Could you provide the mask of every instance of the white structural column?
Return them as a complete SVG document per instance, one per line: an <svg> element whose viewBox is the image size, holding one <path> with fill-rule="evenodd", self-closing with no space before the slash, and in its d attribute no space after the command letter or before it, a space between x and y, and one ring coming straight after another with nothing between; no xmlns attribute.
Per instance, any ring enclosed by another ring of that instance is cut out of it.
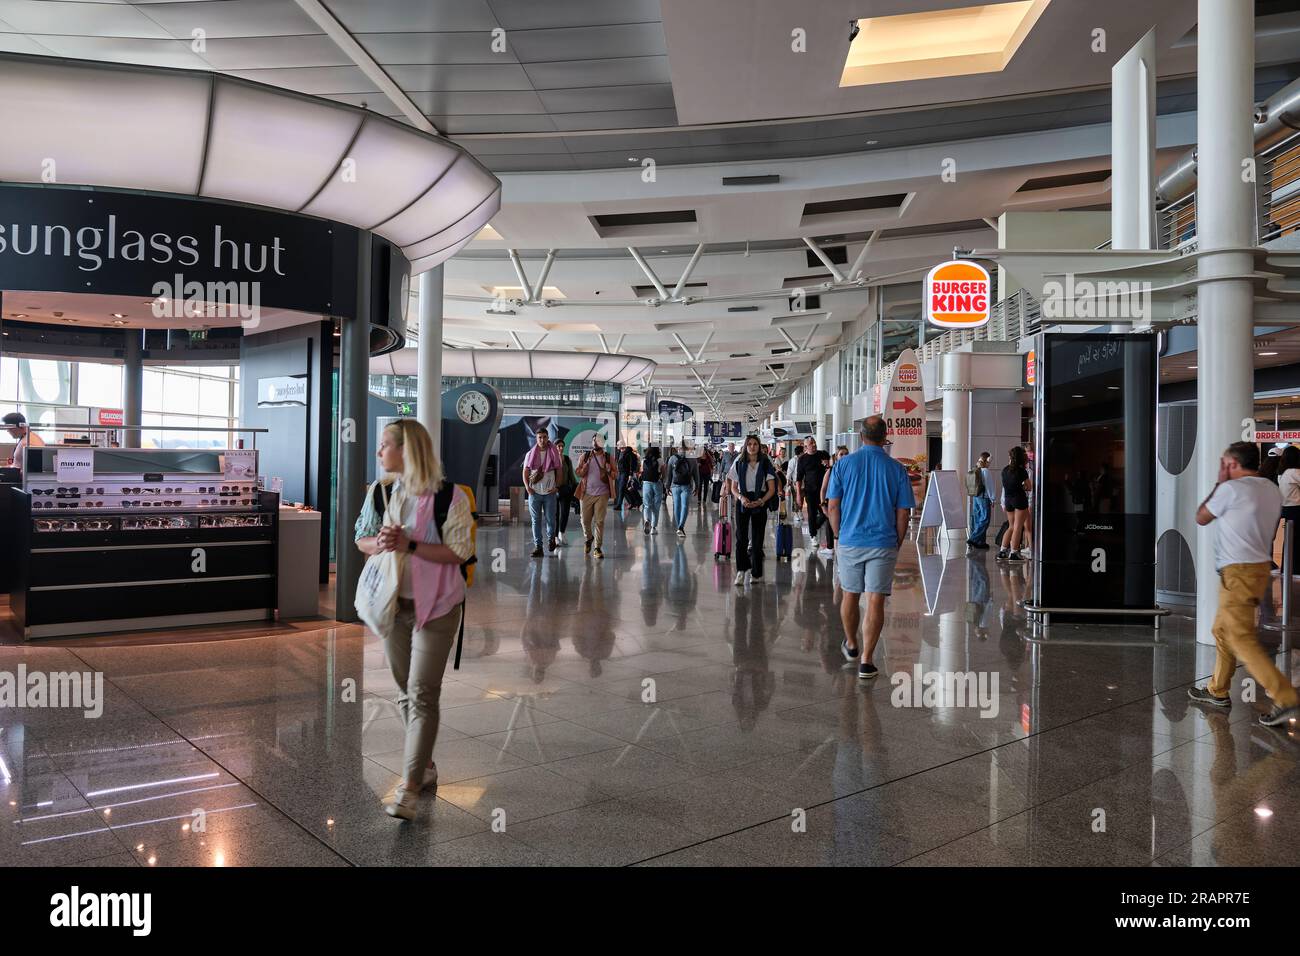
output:
<svg viewBox="0 0 1300 956"><path fill-rule="evenodd" d="M970 450L972 374L970 353L948 353L941 356L940 376L938 388L942 395L942 466L944 470L954 470L961 474L971 467Z"/></svg>
<svg viewBox="0 0 1300 956"><path fill-rule="evenodd" d="M1112 210L1112 249L1151 249L1155 243L1154 178L1156 97L1155 32L1152 28L1112 69L1112 171L1111 188Z"/></svg>
<svg viewBox="0 0 1300 956"><path fill-rule="evenodd" d="M815 429L815 436L818 449L824 449L826 442L825 413L825 383L824 366L819 366L815 369L813 378Z"/></svg>
<svg viewBox="0 0 1300 956"><path fill-rule="evenodd" d="M1155 179L1156 77L1155 32L1152 28L1112 69L1112 248L1128 250L1153 249L1157 243L1154 201ZM1126 397L1143 392L1149 374L1136 360L1125 363L1125 440L1147 433L1142 421L1151 410ZM1144 469L1124 468L1126 511L1136 512L1154 507L1154 502L1148 500ZM1157 457L1155 447L1129 448L1127 453ZM1124 334L1133 330L1128 323L1111 324L1111 331ZM1127 304L1135 307L1141 300L1133 297Z"/></svg>
<svg viewBox="0 0 1300 956"><path fill-rule="evenodd" d="M1198 300L1198 426L1196 465L1204 495L1215 485L1220 454L1232 442L1241 440L1253 417L1253 293L1249 279L1210 279L1251 274L1253 257L1245 251L1254 245L1254 185L1243 176L1244 164L1253 157L1254 5L1236 0L1198 0L1198 154L1197 229L1200 250ZM1211 628L1218 601L1218 579L1214 564L1214 527L1200 528L1196 550L1197 598L1197 642L1214 644Z"/></svg>
<svg viewBox="0 0 1300 956"><path fill-rule="evenodd" d="M418 368L417 385L417 418L430 434L435 452L441 455L443 315L443 265L423 272L419 278L419 323L417 361Z"/></svg>

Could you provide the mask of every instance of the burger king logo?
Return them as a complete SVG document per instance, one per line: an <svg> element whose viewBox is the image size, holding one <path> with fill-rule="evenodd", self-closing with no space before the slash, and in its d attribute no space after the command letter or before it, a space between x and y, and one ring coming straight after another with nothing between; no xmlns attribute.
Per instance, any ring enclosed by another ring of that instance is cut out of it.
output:
<svg viewBox="0 0 1300 956"><path fill-rule="evenodd" d="M899 384L910 385L914 385L918 382L919 376L919 371L916 365L907 364L900 366L897 372L897 380Z"/></svg>
<svg viewBox="0 0 1300 956"><path fill-rule="evenodd" d="M988 323L990 315L991 281L987 270L979 264L968 261L949 261L936 266L927 273L924 291L926 316L931 325L943 328L976 329Z"/></svg>

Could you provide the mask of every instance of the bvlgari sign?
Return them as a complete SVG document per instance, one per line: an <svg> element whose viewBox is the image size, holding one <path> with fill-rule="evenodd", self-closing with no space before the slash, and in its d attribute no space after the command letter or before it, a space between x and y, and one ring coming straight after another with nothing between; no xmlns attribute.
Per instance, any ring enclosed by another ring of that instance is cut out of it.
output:
<svg viewBox="0 0 1300 956"><path fill-rule="evenodd" d="M76 292L152 297L159 283L175 284L179 275L185 283L257 283L261 306L325 314L351 314L355 305L337 277L355 273L356 229L316 219L225 203L85 189L0 185L0 288L29 291Z"/></svg>

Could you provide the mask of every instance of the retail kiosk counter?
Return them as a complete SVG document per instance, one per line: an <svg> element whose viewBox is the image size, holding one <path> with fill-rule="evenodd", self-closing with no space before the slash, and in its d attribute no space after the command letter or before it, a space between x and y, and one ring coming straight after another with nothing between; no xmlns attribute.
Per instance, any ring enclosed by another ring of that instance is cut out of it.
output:
<svg viewBox="0 0 1300 956"><path fill-rule="evenodd" d="M278 529L279 496L256 489L256 469L244 452L155 449L93 449L91 470L88 474L84 446L59 461L62 445L30 450L24 488L8 487L12 560L11 611L24 639L273 619L277 603Z"/></svg>

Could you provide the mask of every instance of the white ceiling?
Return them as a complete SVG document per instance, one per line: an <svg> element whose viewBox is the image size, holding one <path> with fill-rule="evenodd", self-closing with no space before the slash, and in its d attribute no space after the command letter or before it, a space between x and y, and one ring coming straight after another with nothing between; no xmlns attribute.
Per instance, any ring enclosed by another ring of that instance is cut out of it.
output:
<svg viewBox="0 0 1300 956"><path fill-rule="evenodd" d="M798 240L847 235L850 262L867 234L878 233L863 268L867 280L902 281L961 247L994 244L984 221L1007 211L1106 207L1110 199L1107 181L1019 193L1027 179L1103 170L1109 166L1109 68L1149 27L1157 27L1160 167L1195 140L1195 0L1054 0L1007 68L996 74L840 89L850 19L968 5L966 0L537 0L323 0L326 10L428 120L502 177L501 209L492 222L502 240L475 240L446 265L446 341L453 346L525 346L591 352L617 349L659 362L653 385L690 404L702 400L698 372L729 416L740 415L756 397L769 411L875 311L869 288L827 294L817 315L793 315L774 293L792 276L822 276ZM219 71L356 106L408 122L372 76L292 0L128 0L118 3L0 0L0 50ZM1260 19L1256 37L1257 95L1262 99L1300 72L1300 15L1286 12ZM625 248L635 246L669 287L679 278L697 242L707 247L690 281L707 283L693 294L736 296L734 301L649 307L633 303L633 286L650 284ZM491 287L520 284L506 250L519 249L529 283L536 281L546 250L559 250L545 285L559 287L569 305L520 305L513 316L487 314ZM697 221L611 237L592 224L593 215L692 209ZM901 209L804 218L804 204L899 193L907 197ZM775 174L775 186L722 187L722 176ZM808 53L790 51L790 30L807 30ZM944 159L956 162L957 182L939 178ZM1106 52L1091 51L1096 28L1106 30ZM492 30L505 30L506 50L491 50ZM657 163L653 182L641 175L647 156ZM194 28L206 31L202 51L190 43ZM807 350L791 353L781 328Z"/></svg>
<svg viewBox="0 0 1300 956"><path fill-rule="evenodd" d="M1109 83L1111 66L1154 25L1160 74L1167 76L1187 71L1187 58L1170 56L1170 48L1197 22L1194 0L1052 0L1009 64L1000 73L839 88L839 83L848 51L851 20L971 6L973 0L818 0L812 3L792 3L787 0L662 0L664 28L681 122L691 124L830 115L1044 93ZM806 31L806 52L793 50L792 30ZM1105 30L1105 52L1093 52L1093 30Z"/></svg>

